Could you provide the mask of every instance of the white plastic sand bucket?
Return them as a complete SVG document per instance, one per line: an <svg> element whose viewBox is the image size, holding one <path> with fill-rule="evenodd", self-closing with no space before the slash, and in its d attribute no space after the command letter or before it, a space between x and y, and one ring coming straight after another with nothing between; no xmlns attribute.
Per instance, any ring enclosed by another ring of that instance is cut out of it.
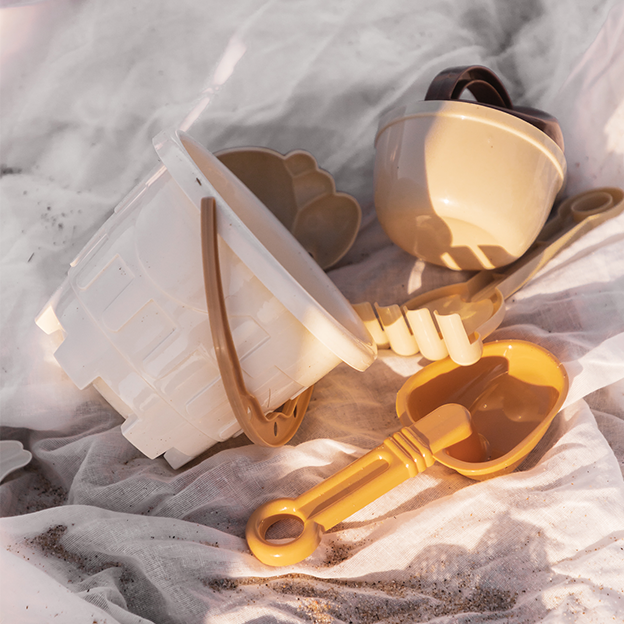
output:
<svg viewBox="0 0 624 624"><path fill-rule="evenodd" d="M241 425L230 408L213 347L202 272L202 246L199 208L204 197L214 197L217 216L218 250L227 315L245 384L266 413L306 390L342 361L363 372L376 357L376 347L354 309L300 244L264 205L207 150L181 131L164 131L153 140L162 164L123 201L72 264L67 277L36 320L47 334L60 330L64 338L54 356L79 389L91 384L127 419L121 428L125 437L151 459L161 455L176 469L216 443L241 432Z"/></svg>

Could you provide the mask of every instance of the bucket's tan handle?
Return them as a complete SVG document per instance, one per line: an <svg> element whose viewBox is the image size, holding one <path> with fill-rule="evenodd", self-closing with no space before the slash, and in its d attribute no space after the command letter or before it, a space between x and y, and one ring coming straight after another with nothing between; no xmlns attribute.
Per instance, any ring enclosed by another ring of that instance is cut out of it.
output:
<svg viewBox="0 0 624 624"><path fill-rule="evenodd" d="M284 498L268 502L256 509L249 519L246 530L247 542L253 554L263 563L274 566L290 565L301 561L314 552L325 532L409 478L423 471L435 462L434 454L445 448L470 437L472 433L470 413L465 407L457 404L445 404L412 425L405 427L387 439L379 446L296 499ZM267 530L277 522L286 519L296 519L304 526L300 535L287 543L276 543L266 539Z"/></svg>
<svg viewBox="0 0 624 624"><path fill-rule="evenodd" d="M242 428L251 441L259 445L274 447L283 445L290 440L298 428L309 403L313 387L308 388L296 398L286 403L281 411L275 411L265 415L256 397L247 390L242 371L230 329L223 292L218 251L215 201L213 197L206 197L201 200L201 226L203 270L209 321L217 362L225 392L233 412Z"/></svg>

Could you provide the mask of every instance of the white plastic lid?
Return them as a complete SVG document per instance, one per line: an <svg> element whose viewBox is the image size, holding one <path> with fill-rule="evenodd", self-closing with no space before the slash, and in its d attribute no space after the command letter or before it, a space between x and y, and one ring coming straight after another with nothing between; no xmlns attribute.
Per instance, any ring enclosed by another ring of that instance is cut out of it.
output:
<svg viewBox="0 0 624 624"><path fill-rule="evenodd" d="M214 196L218 213L217 226L218 234L273 295L329 350L354 369L363 371L374 361L377 351L376 345L355 310L335 285L288 230L279 221L219 160L185 133L175 130L166 130L154 138L154 146L158 155L172 177L199 211L202 198Z"/></svg>

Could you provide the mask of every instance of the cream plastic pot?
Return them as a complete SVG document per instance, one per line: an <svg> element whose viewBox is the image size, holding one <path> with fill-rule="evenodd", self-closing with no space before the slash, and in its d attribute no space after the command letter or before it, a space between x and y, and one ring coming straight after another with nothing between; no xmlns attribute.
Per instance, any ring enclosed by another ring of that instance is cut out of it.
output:
<svg viewBox="0 0 624 624"><path fill-rule="evenodd" d="M376 357L376 347L357 313L314 260L281 223L219 160L185 133L168 130L153 139L161 164L124 200L72 264L65 281L39 315L37 323L47 333L59 331L63 339L54 356L79 389L91 384L127 419L122 426L123 435L150 459L162 455L176 469L216 443L239 433L242 429L229 404L213 345L203 276L200 207L204 198L213 198L217 214L218 251L225 308L245 385L266 414L301 394L341 362L364 371ZM276 444L287 441L275 428Z"/></svg>
<svg viewBox="0 0 624 624"><path fill-rule="evenodd" d="M390 111L381 120L375 142L376 152L374 176L375 204L379 221L392 241L406 251L429 262L457 270L494 269L508 264L520 257L532 244L545 222L566 175L566 163L562 147L544 130L527 121L542 118L526 115L522 118L498 106L454 99L430 99ZM494 89L483 80L473 80L481 89L485 83L488 94ZM472 83L468 80L459 86L470 89ZM460 91L450 93L457 98Z"/></svg>

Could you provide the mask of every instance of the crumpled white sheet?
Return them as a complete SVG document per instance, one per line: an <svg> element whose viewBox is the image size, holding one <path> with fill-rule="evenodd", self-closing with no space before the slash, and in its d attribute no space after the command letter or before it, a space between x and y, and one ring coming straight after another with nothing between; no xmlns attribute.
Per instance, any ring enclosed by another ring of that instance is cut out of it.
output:
<svg viewBox="0 0 624 624"><path fill-rule="evenodd" d="M244 529L249 514L262 502L280 496L296 496L356 458L399 428L393 401L405 378L427 363L418 357L400 358L384 351L365 374L341 365L317 384L310 409L293 441L279 450L251 446L242 436L217 446L181 471L173 471L163 459L147 460L120 435L121 418L93 390L77 391L49 355L53 341L34 326L33 318L62 280L69 263L121 199L156 162L150 140L160 129L180 124L212 150L241 145L261 145L280 150L307 149L363 207L364 219L355 246L330 276L350 301L402 302L411 295L467 277L419 262L390 244L376 221L372 201L373 140L379 115L389 107L422 98L432 76L447 66L480 63L499 73L516 103L539 106L559 117L565 134L570 193L601 185L623 185L624 9L619 2L459 1L294 3L283 1L202 2L53 0L0 10L2 127L1 229L1 438L19 439L34 453L33 462L1 484L2 622L133 623L411 622L607 622L624 612L624 217L605 224L563 252L508 302L505 320L492 338L524 338L545 346L565 363L572 381L566 406L524 464L513 474L477 484L439 465L400 486L332 530L312 557L296 566L276 570L259 563L246 548Z"/></svg>

